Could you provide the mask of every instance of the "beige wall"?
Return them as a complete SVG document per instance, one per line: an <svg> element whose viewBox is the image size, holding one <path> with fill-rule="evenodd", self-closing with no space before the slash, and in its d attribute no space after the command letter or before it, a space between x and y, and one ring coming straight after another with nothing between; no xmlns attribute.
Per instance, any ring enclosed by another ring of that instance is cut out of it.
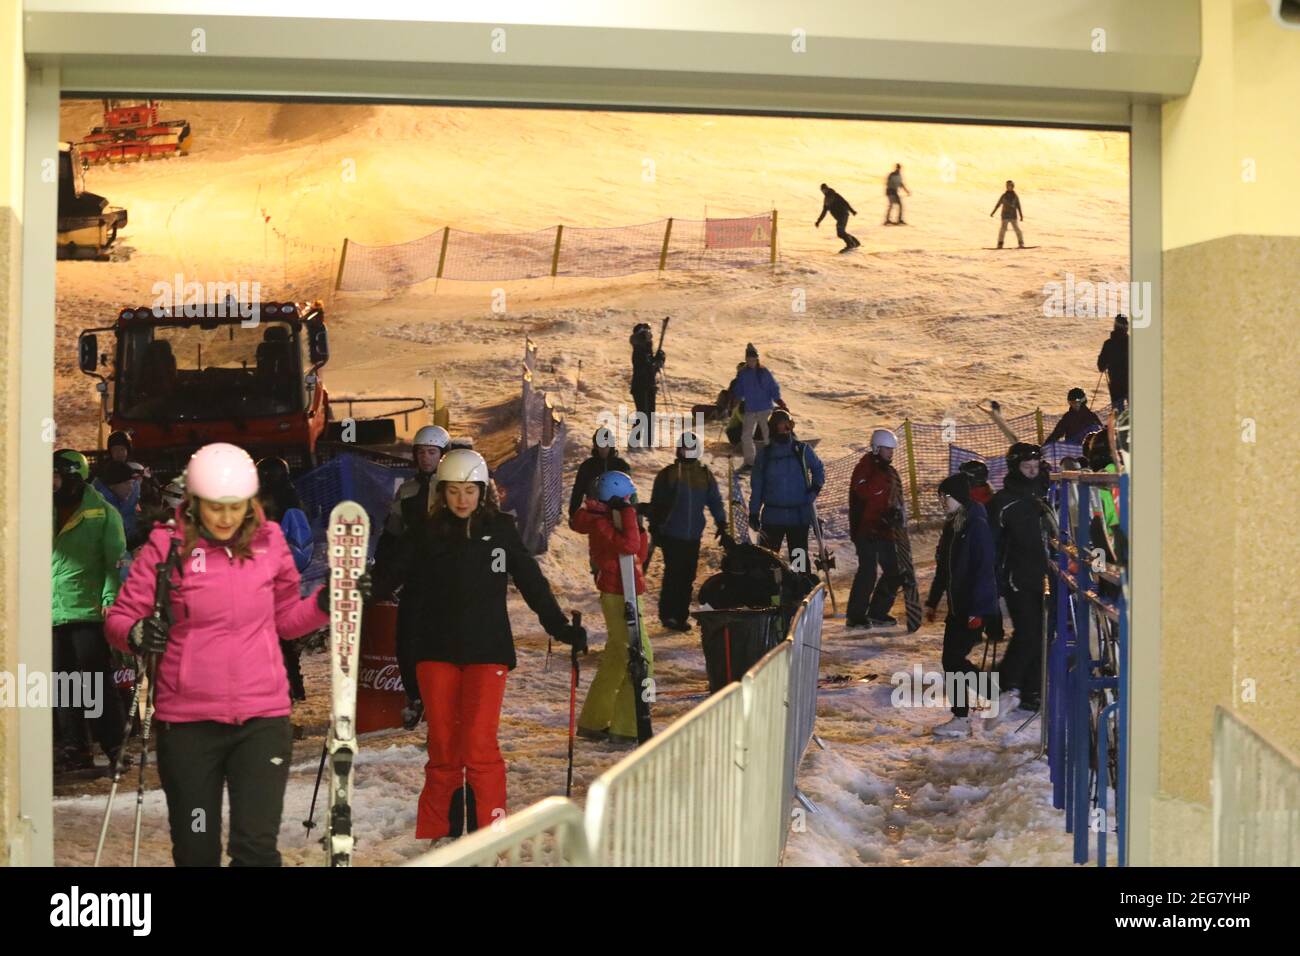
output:
<svg viewBox="0 0 1300 956"><path fill-rule="evenodd" d="M0 549L0 671L15 671L17 658L15 533L17 525L15 502L17 449L16 376L18 352L19 277L21 238L20 225L22 182L24 75L21 34L21 5L19 0L0 0L0 328L5 339L0 344ZM17 713L13 708L0 709L0 865L8 865L18 806L18 782Z"/></svg>
<svg viewBox="0 0 1300 956"><path fill-rule="evenodd" d="M1293 576L1300 563L1300 444L1296 438L1294 407L1300 351L1300 272L1300 32L1279 29L1258 0L1203 0L1203 60L1190 96L1167 104L1163 111L1164 288L1163 392L1165 521L1159 777L1165 810L1153 828L1157 863L1187 856L1189 839L1201 844L1208 862L1208 816L1195 810L1209 803L1214 705L1231 708L1258 731L1292 752L1300 751L1300 687L1297 678L1300 608ZM1255 422L1255 441L1244 440L1246 418ZM1250 682L1255 687L1253 703L1243 693ZM1255 181L1242 176L1252 160Z"/></svg>

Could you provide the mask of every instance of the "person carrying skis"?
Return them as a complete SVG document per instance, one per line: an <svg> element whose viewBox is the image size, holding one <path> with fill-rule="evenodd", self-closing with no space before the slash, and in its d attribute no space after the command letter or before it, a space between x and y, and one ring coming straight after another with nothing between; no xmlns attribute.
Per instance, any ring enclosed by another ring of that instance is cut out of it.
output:
<svg viewBox="0 0 1300 956"><path fill-rule="evenodd" d="M595 479L600 475L610 471L620 471L631 475L631 466L615 451L617 442L612 430L606 427L601 427L593 434L591 454L579 467L570 495L568 513L570 519L581 506Z"/></svg>
<svg viewBox="0 0 1300 956"><path fill-rule="evenodd" d="M1086 392L1082 388L1076 387L1070 390L1067 396L1069 408L1061 417L1043 442L1044 447L1063 440L1072 444L1080 443L1088 432L1102 427L1102 423L1094 411L1088 408Z"/></svg>
<svg viewBox="0 0 1300 956"><path fill-rule="evenodd" d="M376 600L389 600L400 588L405 595L407 580L401 576L399 568L410 567L409 554L430 511L430 487L441 461L451 442L448 432L439 425L425 425L416 432L412 444L416 474L398 486L376 548L374 570ZM401 715L404 729L411 730L418 725L424 713L414 656L416 622L399 598L395 634L396 655L406 697Z"/></svg>
<svg viewBox="0 0 1300 956"><path fill-rule="evenodd" d="M896 164L894 170L888 175L886 183L886 192L888 203L884 225L906 224L903 218L903 208L899 194L900 189L908 194L910 199L910 191L902 181L901 164ZM895 206L898 208L898 217L896 222L891 222L890 215Z"/></svg>
<svg viewBox="0 0 1300 956"><path fill-rule="evenodd" d="M243 448L216 442L196 450L185 470L185 498L173 527L155 527L105 624L109 642L123 652L156 657L155 714L159 775L166 796L174 862L178 866L220 866L222 857L221 836L222 790L228 788L230 815L228 850L234 866L279 866L277 841L292 756L289 689L278 641L301 637L328 624L328 592L322 587L309 597L301 597L299 575L280 526L265 519L257 499L259 484L256 465ZM179 547L180 562L172 574L169 619L154 617L158 565L165 563L174 541ZM368 575L357 583L364 597L369 591Z"/></svg>
<svg viewBox="0 0 1300 956"><path fill-rule="evenodd" d="M441 458L431 492L429 518L416 530L402 602L411 618L417 679L428 725L428 759L417 811L416 838L435 840L488 826L506 814L506 767L497 741L500 715L508 674L518 664L507 604L507 586L511 580L549 635L580 650L585 649L586 631L567 620L537 562L522 542L513 517L499 510L485 459L472 449L454 449Z"/></svg>
<svg viewBox="0 0 1300 956"><path fill-rule="evenodd" d="M310 564L314 549L313 536L299 496L290 479L289 466L283 458L265 457L256 463L259 481L258 501L267 520L279 524L294 560L295 567L301 576ZM281 640L280 645L289 684L291 701L306 701L305 687L300 665L301 643L296 640Z"/></svg>
<svg viewBox="0 0 1300 956"><path fill-rule="evenodd" d="M1008 225L1015 231L1018 241L1018 248L1024 248L1024 237L1018 222L1024 219L1019 197L1015 190L1015 183L1009 179L1006 183L1006 190L999 199L989 217L993 217L1001 207L1002 212L1001 225L998 236L997 248L1002 250L1005 235Z"/></svg>
<svg viewBox="0 0 1300 956"><path fill-rule="evenodd" d="M657 380L666 360L663 350L654 350L653 331L648 323L639 323L634 328L629 340L632 347L632 370L631 389L638 420L633 422L629 439L629 448L645 448L654 447L657 429L654 419L656 407Z"/></svg>
<svg viewBox="0 0 1300 956"><path fill-rule="evenodd" d="M659 619L666 628L684 632L690 630L689 609L697 570L701 539L706 525L705 508L712 516L724 550L732 543L718 485L709 468L699 460L700 447L696 434L684 431L679 438L675 462L662 469L655 478L651 495L649 525L650 531L663 554L664 570L659 602Z"/></svg>
<svg viewBox="0 0 1300 956"><path fill-rule="evenodd" d="M1040 703L1041 664L1044 588L1048 571L1048 551L1043 521L1048 487L1040 446L1028 443L1015 443L1007 453L1008 472L988 511L988 517L995 539L995 570L1001 596L1005 599L1012 626L1011 640L999 670L999 685L1003 696L999 707L1004 711L1019 708L1036 712Z"/></svg>
<svg viewBox="0 0 1300 956"><path fill-rule="evenodd" d="M89 719L91 732L111 763L122 745L122 730L126 715L119 696L114 692L113 669L103 629L105 611L112 606L120 589L119 564L126 547L120 515L86 482L91 472L84 454L63 448L53 455L53 519L54 537L51 559L52 587L52 668L56 674L100 676L102 682L98 689L85 682L89 694L101 694L103 705L100 715ZM93 700L83 700L78 707L61 697L55 701L54 720L60 749L56 765L65 770L89 769L95 762L86 744L86 715L95 709Z"/></svg>
<svg viewBox="0 0 1300 956"><path fill-rule="evenodd" d="M754 437L755 426L761 433L761 444L766 445L769 440L769 430L768 421L771 410L775 407L788 411L788 407L781 397L779 385L770 370L760 364L759 354L753 343L748 343L745 352L745 366L738 370L731 387L733 400L744 405L740 437L744 463L739 473L746 473L753 469L757 448Z"/></svg>
<svg viewBox="0 0 1300 956"><path fill-rule="evenodd" d="M598 476L584 504L570 519L571 529L589 535L590 558L595 572L607 634L606 644L576 725L579 736L633 745L637 742L636 695L645 691L632 685L628 657L630 639L624 613L624 593L619 556L633 555L639 621L644 621L641 596L646 591L641 567L648 553L648 536L639 528L635 485L626 473L610 471ZM640 638L648 676L653 676L653 654L643 626Z"/></svg>
<svg viewBox="0 0 1300 956"><path fill-rule="evenodd" d="M966 656L980 640L987 619L998 613L998 599L994 568L994 546L985 508L971 497L969 478L959 472L945 478L939 485L939 493L948 517L936 556L936 575L928 603L932 620L937 606L937 593L946 595L948 604L943 641L942 664L945 674L945 686L956 694L950 701L953 717L932 730L937 737L962 737L970 734L969 706L975 692L975 677L979 670Z"/></svg>
<svg viewBox="0 0 1300 956"><path fill-rule="evenodd" d="M1128 318L1122 314L1116 314L1112 332L1100 350L1097 361L1098 371L1107 374L1108 386L1112 407L1116 412L1127 406L1129 397L1129 347Z"/></svg>
<svg viewBox="0 0 1300 956"><path fill-rule="evenodd" d="M837 228L837 236L844 241L845 245L841 252L845 252L862 245L857 238L847 232L848 216L857 214L847 200L826 184L822 183L820 187L824 197L824 203L820 214L815 223L815 227L819 228L821 222L828 213L834 218Z"/></svg>
<svg viewBox="0 0 1300 956"><path fill-rule="evenodd" d="M767 425L772 441L758 452L752 474L749 507L749 524L751 529L760 533L760 545L779 554L783 539L787 545L790 562L800 572L811 572L814 563L808 553L808 537L813 515L813 505L826 479L823 464L811 447L795 438L793 421L787 410L777 408L771 414Z"/></svg>
<svg viewBox="0 0 1300 956"><path fill-rule="evenodd" d="M849 510L850 535L856 550L858 562L846 610L846 625L852 627L886 627L898 624L890 612L903 581L897 558L895 529L902 517L898 504L892 500L894 485L901 480L891 463L897 446L897 438L891 430L881 428L872 431L870 451L860 459L850 479Z"/></svg>

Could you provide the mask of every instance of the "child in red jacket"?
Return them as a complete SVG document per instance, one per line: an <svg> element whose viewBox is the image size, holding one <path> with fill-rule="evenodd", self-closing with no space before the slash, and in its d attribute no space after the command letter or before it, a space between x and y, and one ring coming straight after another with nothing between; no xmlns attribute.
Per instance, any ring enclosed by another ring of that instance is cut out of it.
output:
<svg viewBox="0 0 1300 956"><path fill-rule="evenodd" d="M628 658L629 636L624 617L623 589L619 561L621 555L634 555L638 617L644 620L640 595L645 591L641 568L648 551L648 536L639 528L635 499L635 488L628 476L620 472L605 472L597 478L584 504L570 519L570 528L589 536L590 557L599 591L608 635L605 649L578 720L578 733L587 738L636 743L635 689L629 674ZM652 674L652 652L642 627L642 647L648 674Z"/></svg>

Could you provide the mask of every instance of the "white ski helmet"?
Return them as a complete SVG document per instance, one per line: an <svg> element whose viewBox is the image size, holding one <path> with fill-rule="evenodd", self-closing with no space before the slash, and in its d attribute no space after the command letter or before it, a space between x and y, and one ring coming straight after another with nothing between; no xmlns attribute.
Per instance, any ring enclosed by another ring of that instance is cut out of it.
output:
<svg viewBox="0 0 1300 956"><path fill-rule="evenodd" d="M885 429L877 429L872 432L870 444L873 449L885 447L897 449L898 445L897 439L895 435L891 430Z"/></svg>
<svg viewBox="0 0 1300 956"><path fill-rule="evenodd" d="M184 476L187 491L198 498L217 503L233 503L250 499L258 494L259 480L256 465L246 451L230 443L212 443L197 450L190 458Z"/></svg>
<svg viewBox="0 0 1300 956"><path fill-rule="evenodd" d="M427 425L418 430L412 442L412 447L433 446L445 451L450 441L450 437L448 432L440 426L434 425Z"/></svg>
<svg viewBox="0 0 1300 956"><path fill-rule="evenodd" d="M485 485L489 482L489 471L485 459L478 453L470 449L458 448L447 452L440 461L436 474L436 481L441 482L479 482Z"/></svg>

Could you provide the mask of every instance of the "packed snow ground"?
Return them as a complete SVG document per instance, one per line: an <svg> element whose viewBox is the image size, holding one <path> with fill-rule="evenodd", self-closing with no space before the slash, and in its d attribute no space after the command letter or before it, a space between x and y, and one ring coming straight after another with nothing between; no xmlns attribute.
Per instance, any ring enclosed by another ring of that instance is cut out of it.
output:
<svg viewBox="0 0 1300 956"><path fill-rule="evenodd" d="M519 365L526 333L541 346L542 380L571 423L566 465L570 482L600 415L628 401L628 334L633 324L672 315L662 410L714 400L752 340L780 382L804 438L818 437L825 461L862 446L872 427L914 421L984 421L972 403L998 397L1011 415L1062 406L1069 387L1095 385L1095 356L1110 327L1108 318L1044 319L1044 284L1067 280L1128 281L1128 141L1122 133L755 117L212 102L166 102L164 118L188 118L195 128L195 151L186 159L89 170L86 186L129 210L130 222L109 262L58 262L56 393L60 444L94 446L97 404L91 381L76 370L76 332L110 323L122 307L152 304L158 281L260 281L263 299L326 299L333 356L324 376L332 395L431 395L436 379L450 408L454 433L469 434L494 464L510 454L518 428ZM937 742L922 732L946 710L899 711L889 704L890 672L938 666L942 626L928 625L915 635L846 633L828 618L823 673L877 673L873 681L823 691L817 730L830 749L809 751L799 785L823 811L790 837L788 865L1066 863L1070 858L1061 815L1050 810L1035 724L1016 737L1006 725L971 741ZM614 226L705 215L781 211L777 268L551 281L429 283L389 295L331 293L342 238L368 244L408 241L447 225L475 231L524 231L556 225ZM512 810L564 790L568 679L562 654L543 672L546 639L520 599L511 598L520 665L510 676L501 730ZM419 733L365 740L355 792L359 865L395 863L422 852L412 833L424 758ZM319 864L324 853L302 837L325 724L324 656L305 657L311 699L294 712L306 735L296 746L280 844L288 864ZM584 662L584 691L597 663L604 630L588 573L586 541L562 529L541 561L563 607L583 610L594 649ZM84 864L92 859L107 782L59 785L55 809L57 862ZM700 688L705 682L697 635L663 635L651 624L661 690ZM992 252L998 223L987 216L1008 177L1018 181L1030 250ZM830 219L814 230L822 180L838 188L860 212L849 225L864 247L841 256ZM150 770L142 862L170 861L163 799ZM883 179L896 161L904 165L906 227L883 228ZM583 741L577 746L576 796L624 752ZM118 799L108 860L128 861L135 777ZM75 140L95 123L98 102L64 102L62 137ZM641 488L671 456L658 449L630 459ZM855 562L851 547L840 541L837 586L844 597ZM678 697L655 708L660 727L696 702ZM707 433L715 474L726 473L715 425ZM717 567L718 551L706 545L699 580ZM914 545L922 567L933 552L933 540ZM651 616L661 570L657 561L650 574ZM506 312L491 310L498 288L506 290Z"/></svg>

